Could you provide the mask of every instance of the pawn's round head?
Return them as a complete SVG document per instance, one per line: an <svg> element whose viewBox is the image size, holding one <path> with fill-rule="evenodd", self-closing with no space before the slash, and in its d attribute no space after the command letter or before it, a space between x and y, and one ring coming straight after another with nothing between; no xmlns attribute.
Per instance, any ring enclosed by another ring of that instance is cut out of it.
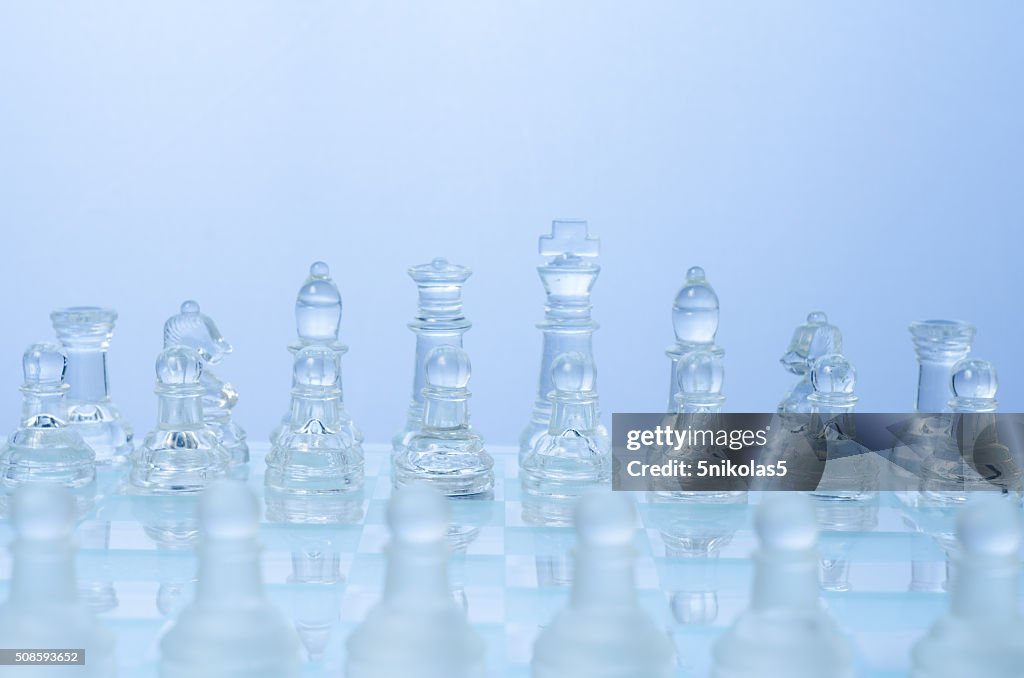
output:
<svg viewBox="0 0 1024 678"><path fill-rule="evenodd" d="M763 549L770 550L805 550L815 547L818 531L814 507L808 498L799 494L786 492L766 493L768 494L755 513L755 529Z"/></svg>
<svg viewBox="0 0 1024 678"><path fill-rule="evenodd" d="M833 353L823 356L814 362L811 373L811 381L815 392L825 394L853 395L856 383L856 372L849 360L840 354Z"/></svg>
<svg viewBox="0 0 1024 678"><path fill-rule="evenodd" d="M994 399L998 389L998 381L996 371L990 362L980 359L963 359L956 363L952 369L951 378L951 388L954 395L961 398L980 399Z"/></svg>
<svg viewBox="0 0 1024 678"><path fill-rule="evenodd" d="M66 366L66 356L61 346L54 343L45 342L30 345L23 354L23 365L24 383L26 387L47 388L58 388L63 383Z"/></svg>
<svg viewBox="0 0 1024 678"><path fill-rule="evenodd" d="M584 546L611 547L624 547L632 544L635 528L635 511L632 501L623 494L603 491L594 491L582 496L577 503L574 513L574 523L578 539Z"/></svg>
<svg viewBox="0 0 1024 678"><path fill-rule="evenodd" d="M686 394L721 394L724 377L724 368L722 358L709 351L697 350L684 355L679 361L677 368L677 391Z"/></svg>
<svg viewBox="0 0 1024 678"><path fill-rule="evenodd" d="M254 539L258 535L260 512L259 503L251 490L242 481L232 480L219 480L210 484L200 497L198 504L198 515L201 534L207 539L216 540Z"/></svg>
<svg viewBox="0 0 1024 678"><path fill-rule="evenodd" d="M698 265L687 270L686 283L677 293L673 306L673 329L678 341L689 343L712 343L717 332L719 319L719 301L716 293L706 279L704 270Z"/></svg>
<svg viewBox="0 0 1024 678"><path fill-rule="evenodd" d="M468 354L463 350L455 346L443 345L432 349L426 358L425 367L426 384L431 388L454 389L463 389L467 387L471 374L471 364Z"/></svg>
<svg viewBox="0 0 1024 678"><path fill-rule="evenodd" d="M156 372L158 383L167 386L181 386L198 384L202 373L203 362L198 352L191 348L184 346L171 346L160 353L156 361Z"/></svg>
<svg viewBox="0 0 1024 678"><path fill-rule="evenodd" d="M440 543L447 534L449 518L449 509L447 501L440 493L424 484L414 484L399 489L392 494L387 509L387 520L390 531L395 542L408 545L416 545Z"/></svg>
<svg viewBox="0 0 1024 678"><path fill-rule="evenodd" d="M328 265L320 260L311 265L308 277L298 292L295 307L297 335L303 343L327 343L337 340L342 312L342 301L340 292L331 278Z"/></svg>
<svg viewBox="0 0 1024 678"><path fill-rule="evenodd" d="M1005 497L993 494L989 496L983 496L972 499L961 508L956 518L956 533L966 555L971 556L1012 556L1018 553L1021 543L1021 523L1020 508Z"/></svg>
<svg viewBox="0 0 1024 678"><path fill-rule="evenodd" d="M14 494L12 505L12 525L19 539L27 541L49 541L70 539L73 532L76 518L75 500L70 490L60 485L45 483L29 483L18 488Z"/></svg>
<svg viewBox="0 0 1024 678"><path fill-rule="evenodd" d="M311 346L302 349L296 353L293 368L293 384L297 386L321 387L337 385L340 376L340 366L337 352L329 348L320 346Z"/></svg>
<svg viewBox="0 0 1024 678"><path fill-rule="evenodd" d="M582 352L567 352L557 356L552 364L552 382L555 390L562 392L577 393L590 392L594 390L596 379L596 368L591 358Z"/></svg>

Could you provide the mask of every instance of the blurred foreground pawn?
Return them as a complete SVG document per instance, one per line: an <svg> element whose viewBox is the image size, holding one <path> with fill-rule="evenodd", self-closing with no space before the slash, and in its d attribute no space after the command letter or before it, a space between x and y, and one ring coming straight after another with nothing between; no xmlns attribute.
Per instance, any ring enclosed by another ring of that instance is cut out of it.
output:
<svg viewBox="0 0 1024 678"><path fill-rule="evenodd" d="M8 600L0 609L0 642L6 648L21 648L37 650L78 649L85 651L84 666L0 666L0 676L44 678L63 676L88 676L92 678L108 678L115 675L114 636L100 625L78 599L72 541L75 521L74 501L69 490L50 484L32 484L20 488L14 495L11 519L16 538L11 548L13 560Z"/></svg>
<svg viewBox="0 0 1024 678"><path fill-rule="evenodd" d="M43 482L61 484L70 487L82 487L95 480L95 455L73 427L67 425L65 396L68 386L64 383L66 359L60 346L50 343L29 345L23 356L24 383L21 388L23 399L21 425L0 449L0 482L4 488L10 490L24 483Z"/></svg>
<svg viewBox="0 0 1024 678"><path fill-rule="evenodd" d="M492 490L494 482L493 460L484 448L482 438L470 429L468 405L470 394L467 388L471 373L471 365L467 352L453 346L439 346L430 352L425 365L426 386L423 390L425 402L422 427L392 459L393 486L398 487L421 481L426 482L446 496L471 495Z"/></svg>
<svg viewBox="0 0 1024 678"><path fill-rule="evenodd" d="M291 416L287 429L278 436L266 460L265 484L268 489L280 492L298 494L326 494L356 490L362 486L364 477L364 454L359 442L347 435L342 419L339 356L333 349L320 346L309 346L296 352L293 373Z"/></svg>
<svg viewBox="0 0 1024 678"><path fill-rule="evenodd" d="M750 608L741 614L731 627L715 644L713 678L819 678L823 676L842 678L854 676L852 648L833 620L822 608L819 601L816 515L810 501L799 493L768 493L755 514L755 527L761 546L754 556L755 572Z"/></svg>
<svg viewBox="0 0 1024 678"><path fill-rule="evenodd" d="M534 678L560 678L575 676L592 678L613 677L668 677L674 675L674 650L672 644L637 601L633 567L635 556L633 545L635 514L631 501L620 494L594 493L583 497L578 503L575 514L577 544L574 554L575 569L570 603L541 633L535 643L531 667Z"/></svg>
<svg viewBox="0 0 1024 678"><path fill-rule="evenodd" d="M337 387L341 393L342 387L340 368L342 356L348 351L348 347L339 340L339 332L342 313L342 301L339 289L330 276L329 266L320 260L310 266L309 275L298 292L295 304L295 316L297 340L287 347L293 355L307 347L322 347L333 351L337 357L338 371ZM346 437L361 445L363 441L363 435L345 410L343 398L339 396L336 405L338 416L338 429ZM291 412L283 416L280 423L271 433L269 441L273 444L290 428Z"/></svg>
<svg viewBox="0 0 1024 678"><path fill-rule="evenodd" d="M203 415L203 396L205 391L201 383L202 361L197 352L187 347L177 346L162 350L156 361L158 407L156 428L148 434L134 456L130 479L132 485L152 494L198 492L214 480L227 476L231 456L220 444L215 434L206 427Z"/></svg>
<svg viewBox="0 0 1024 678"><path fill-rule="evenodd" d="M721 359L725 351L714 343L719 323L719 300L714 290L706 279L704 269L696 265L688 270L686 276L686 283L678 292L673 304L673 326L676 342L665 351L671 361L670 386L667 412L674 411L678 380L676 373L679 360L689 353L697 350L706 351Z"/></svg>
<svg viewBox="0 0 1024 678"><path fill-rule="evenodd" d="M1021 522L1019 506L993 495L980 496L964 505L957 516L956 527L960 550L954 557L956 562L950 595L950 609L932 627L928 634L913 647L911 678L940 678L966 676L982 678L1003 678L1018 677L1024 669L1024 623L1018 610L1020 565L1018 554L1021 543Z"/></svg>
<svg viewBox="0 0 1024 678"><path fill-rule="evenodd" d="M216 434L221 444L229 453L234 464L246 463L249 459L249 451L244 430L232 420L232 410L238 401L238 394L232 385L219 379L209 367L220 362L223 357L232 351L232 347L223 337L210 317L201 313L197 302L189 300L182 303L180 313L168 319L164 326L164 348L180 345L194 349L203 361L203 369L200 382L204 388L203 405L203 414L207 427Z"/></svg>
<svg viewBox="0 0 1024 678"><path fill-rule="evenodd" d="M181 611L175 624L160 640L161 660L160 674L163 678L294 678L300 675L299 643L293 628L264 594L259 559L259 507L256 497L241 482L226 480L211 485L199 500L200 539L198 548L199 566L195 600Z"/></svg>
<svg viewBox="0 0 1024 678"><path fill-rule="evenodd" d="M595 262L600 250L600 240L589 235L587 222L579 220L559 220L552 223L551 234L539 237L538 248L540 256L550 257L549 262L537 267L546 295L544 320L536 326L543 332L543 345L538 390L530 420L520 436L519 462L536 447L538 439L546 434L550 425L552 406L548 396L554 387L551 381L552 366L557 357L566 352L580 352L594 365L592 338L599 325L591 318L590 294L600 272L600 266ZM595 418L596 436L602 440L605 447L610 446L607 429ZM596 393L596 383L592 386Z"/></svg>
<svg viewBox="0 0 1024 678"><path fill-rule="evenodd" d="M598 429L598 398L595 391L596 371L592 361L585 353L569 352L558 356L551 365L553 389L548 397L552 405L550 421L547 433L537 438L533 448L521 461L520 475L524 491L529 494L556 497L575 497L591 487L608 483L611 477L611 457L607 442Z"/></svg>
<svg viewBox="0 0 1024 678"><path fill-rule="evenodd" d="M381 601L347 639L346 674L347 678L391 678L395 676L416 676L420 678L459 678L485 675L485 646L483 640L469 625L463 612L452 599L449 589L447 570L448 550L445 539L448 528L448 505L442 496L424 485L415 485L394 491L388 504L387 517L392 539L386 548L387 570Z"/></svg>
<svg viewBox="0 0 1024 678"><path fill-rule="evenodd" d="M114 310L95 307L73 307L53 311L50 316L54 328L67 356L66 383L70 386L67 394L68 420L95 453L97 464L115 464L124 462L132 450L133 432L111 400L109 393L109 379L106 359L117 314Z"/></svg>
<svg viewBox="0 0 1024 678"><path fill-rule="evenodd" d="M805 324L796 328L787 351L779 360L785 369L800 378L779 404L777 409L780 414L808 413L811 409L809 398L814 391L811 381L811 369L817 359L829 354L842 353L842 336L839 328L829 323L825 312L816 311L808 314Z"/></svg>
<svg viewBox="0 0 1024 678"><path fill-rule="evenodd" d="M449 263L446 259L438 257L429 263L411 267L407 272L418 287L418 312L408 326L416 335L416 352L411 402L407 412L405 426L392 438L393 451L395 455L407 446L411 438L422 427L424 410L425 365L430 352L439 346L450 345L461 349L463 345L463 335L472 327L462 310L462 289L472 272L468 267Z"/></svg>

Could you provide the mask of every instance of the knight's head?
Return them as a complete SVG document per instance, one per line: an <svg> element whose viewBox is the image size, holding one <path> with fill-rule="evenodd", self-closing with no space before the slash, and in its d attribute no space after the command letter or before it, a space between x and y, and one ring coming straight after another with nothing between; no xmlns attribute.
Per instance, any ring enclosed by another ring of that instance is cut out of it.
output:
<svg viewBox="0 0 1024 678"><path fill-rule="evenodd" d="M216 364L226 354L231 352L232 347L222 336L210 317L201 313L197 302L189 300L182 303L180 313L173 316L166 321L164 327L164 347L180 345L195 349L205 363Z"/></svg>

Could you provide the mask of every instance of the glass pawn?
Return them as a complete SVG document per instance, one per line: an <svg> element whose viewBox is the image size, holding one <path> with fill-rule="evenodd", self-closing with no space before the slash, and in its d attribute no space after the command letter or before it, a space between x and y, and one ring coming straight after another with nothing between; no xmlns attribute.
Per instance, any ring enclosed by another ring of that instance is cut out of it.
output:
<svg viewBox="0 0 1024 678"><path fill-rule="evenodd" d="M1010 449L1000 441L996 422L998 378L993 365L986 360L969 358L958 361L952 368L949 384L953 397L948 401L949 417L949 433L946 447L937 449L922 461L923 486L927 491L926 499L957 503L966 501L970 491L996 490L1011 494L1020 501L1022 472Z"/></svg>
<svg viewBox="0 0 1024 678"><path fill-rule="evenodd" d="M712 676L716 678L753 678L759 676L789 676L795 678L818 678L822 676L837 678L851 678L855 675L853 649L834 621L821 606L818 587L817 526L812 502L798 493L767 493L755 514L755 528L760 546L754 557L755 572L750 606L714 644Z"/></svg>
<svg viewBox="0 0 1024 678"><path fill-rule="evenodd" d="M387 569L381 600L346 640L345 675L349 678L390 678L394 676L416 676L420 678L443 678L481 676L486 674L484 641L471 627L464 612L451 597L447 572L449 552L445 537L448 530L448 502L429 487L414 485L397 490L392 494L387 506L387 521L392 540L386 547Z"/></svg>
<svg viewBox="0 0 1024 678"><path fill-rule="evenodd" d="M671 362L669 399L667 412L676 410L674 397L677 391L677 380L676 371L680 359L690 352L697 350L707 351L721 358L725 351L715 343L719 320L719 300L714 290L707 280L704 269L695 265L687 271L685 284L676 295L673 305L673 326L676 342L665 351Z"/></svg>
<svg viewBox="0 0 1024 678"><path fill-rule="evenodd" d="M724 372L723 353L702 349L689 352L678 361L676 373L678 389L674 396L674 410L678 413L705 413L709 414L720 413L726 397L721 393L724 380Z"/></svg>
<svg viewBox="0 0 1024 678"><path fill-rule="evenodd" d="M676 366L677 392L674 397L676 416L672 424L676 430L695 429L719 430L718 422L725 400L722 390L724 379L724 367L723 352L704 349L695 349L687 352L680 357ZM678 478L679 488L668 491L669 495L676 498L709 503L732 502L732 497L742 495L747 488L747 480L742 478L723 479L717 483L719 490L700 490L701 485L706 486L706 481L696 477ZM710 465L716 465L724 462L724 451L720 446L698 442L694 442L666 454L671 457L685 456L685 463L696 469L702 460Z"/></svg>
<svg viewBox="0 0 1024 678"><path fill-rule="evenodd" d="M338 339L343 306L340 291L330 275L330 270L326 262L316 261L310 267L309 275L298 291L295 304L295 315L297 338L288 348L293 356L306 347L316 346L325 347L335 352L339 365L343 355L348 352L348 347ZM343 400L339 400L339 429L343 430L346 436L362 444L364 437L344 408ZM279 425L271 432L270 441L272 445L289 429L291 418L290 412L283 416ZM340 375L337 387L341 388Z"/></svg>
<svg viewBox="0 0 1024 678"><path fill-rule="evenodd" d="M596 368L588 355L578 352L568 352L557 357L551 365L551 380L553 388L548 397L553 408L547 433L537 439L532 450L523 459L520 466L520 476L524 490L527 494L566 498L577 497L583 490L610 482L612 459L607 442L598 429L598 397L594 389L596 381Z"/></svg>
<svg viewBox="0 0 1024 678"><path fill-rule="evenodd" d="M95 454L78 433L76 428L68 425L65 395L69 387L65 383L66 357L61 347L52 343L38 343L28 347L23 356L24 382L21 389L23 395L22 424L9 438L0 450L0 482L8 491L24 483L42 482L57 483L70 487L84 487L95 480Z"/></svg>
<svg viewBox="0 0 1024 678"><path fill-rule="evenodd" d="M811 381L814 392L807 398L811 405L810 427L811 447L819 461L823 463L823 472L816 489L810 494L820 500L859 500L873 497L878 488L879 469L871 453L854 440L856 436L853 413L858 397L854 394L856 383L856 372L851 362L842 354L828 354L815 361L811 371Z"/></svg>
<svg viewBox="0 0 1024 678"><path fill-rule="evenodd" d="M519 462L534 449L538 440L547 433L552 413L551 402L548 397L553 388L551 380L552 365L558 356L567 352L581 353L593 364L593 333L600 327L591 317L591 291L600 272L600 266L595 262L600 250L600 240L589 235L587 222L578 220L553 221L551 235L540 236L538 249L541 256L550 257L549 261L537 267L546 295L544 320L537 325L544 336L538 388L530 420L519 438ZM603 440L606 447L611 447L607 429L595 418L595 435Z"/></svg>
<svg viewBox="0 0 1024 678"><path fill-rule="evenodd" d="M294 362L291 412L288 427L279 435L266 459L265 485L270 490L293 494L326 494L356 490L362 486L364 475L364 453L359 439L353 437L345 422L341 384L340 354L330 347L311 345L297 351Z"/></svg>
<svg viewBox="0 0 1024 678"><path fill-rule="evenodd" d="M407 413L405 425L392 439L393 453L397 454L408 446L410 439L422 428L424 407L425 365L431 351L440 346L463 347L463 336L471 327L471 323L464 315L462 308L462 289L472 272L469 268L448 262L445 258L436 258L429 263L411 267L407 272L418 287L418 312L408 326L416 335L416 353L411 401Z"/></svg>
<svg viewBox="0 0 1024 678"><path fill-rule="evenodd" d="M76 517L75 501L69 489L48 483L33 483L21 487L14 493L11 521L15 536L11 546L12 558L8 600L0 608L0 636L5 647L14 648L84 651L84 666L63 667L25 666L0 666L0 675L44 677L74 675L92 678L106 678L116 675L114 635L100 625L79 598L76 583L74 551L72 540Z"/></svg>
<svg viewBox="0 0 1024 678"><path fill-rule="evenodd" d="M407 445L392 457L392 482L396 488L420 481L427 481L438 491L447 496L473 495L491 490L494 483L493 460L484 447L484 439L470 428L468 405L470 394L467 388L471 373L471 366L468 354L460 348L444 345L433 349L427 357L425 366L424 409L422 427L410 439Z"/></svg>
<svg viewBox="0 0 1024 678"><path fill-rule="evenodd" d="M816 360L827 354L842 354L842 334L838 327L829 323L826 313L819 311L808 313L806 323L796 328L786 353L779 360L786 370L800 378L778 405L778 413L783 414L805 414L811 412L811 405L808 398L814 391L811 381L811 369Z"/></svg>
<svg viewBox="0 0 1024 678"><path fill-rule="evenodd" d="M216 676L220 678L297 678L301 672L298 638L295 631L278 608L269 601L264 593L260 566L259 525L260 508L256 498L242 482L224 480L213 484L200 496L198 510L200 533L198 549L199 567L195 600L182 610L175 623L160 641L161 657L160 675L164 678L192 678L196 676Z"/></svg>
<svg viewBox="0 0 1024 678"><path fill-rule="evenodd" d="M576 539L574 555L574 571L570 601L542 631L535 642L531 666L533 678L556 678L564 676L638 676L667 678L676 674L674 647L645 609L638 603L634 571L635 510L632 501L621 493L595 492L581 498L574 511Z"/></svg>
<svg viewBox="0 0 1024 678"><path fill-rule="evenodd" d="M208 428L215 432L222 445L230 454L234 464L246 463L249 459L249 450L246 440L246 432L232 419L232 410L237 403L238 394L232 385L219 379L210 367L219 363L224 356L232 352L232 347L223 337L210 317L201 313L197 302L188 299L181 305L179 314L173 316L166 321L164 327L164 348L180 345L194 349L203 361L201 383L205 391L203 399L203 416Z"/></svg>
<svg viewBox="0 0 1024 678"><path fill-rule="evenodd" d="M978 494L956 513L956 533L958 544L951 557L954 562L949 598L949 609L912 648L912 668L910 675L914 678L944 678L958 676L1018 676L1024 663L1024 623L1019 610L1019 585L1021 533L1020 507L992 494Z"/></svg>
<svg viewBox="0 0 1024 678"><path fill-rule="evenodd" d="M102 464L117 464L125 461L133 448L133 432L110 398L107 356L117 315L115 310L95 307L72 307L53 311L50 316L58 339L61 343L67 356L66 381L69 387L67 394L68 421L96 454L96 462Z"/></svg>
<svg viewBox="0 0 1024 678"><path fill-rule="evenodd" d="M215 433L206 427L203 414L203 398L205 390L201 383L203 361L196 350L183 346L173 346L162 351L156 361L158 407L156 428L148 434L134 456L130 477L131 484L144 491L157 494L199 492L211 482L226 475L230 465L230 454L220 444Z"/></svg>

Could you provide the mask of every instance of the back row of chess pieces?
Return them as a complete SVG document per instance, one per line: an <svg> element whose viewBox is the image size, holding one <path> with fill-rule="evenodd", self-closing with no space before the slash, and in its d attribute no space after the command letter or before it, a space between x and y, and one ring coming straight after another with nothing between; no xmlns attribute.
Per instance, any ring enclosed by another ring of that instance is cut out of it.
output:
<svg viewBox="0 0 1024 678"><path fill-rule="evenodd" d="M164 348L157 360L158 424L139 446L109 398L105 358L117 313L92 307L57 310L51 315L61 345L37 344L26 350L23 424L0 453L5 488L14 492L12 515L22 552L32 555L36 538L61 552L74 520L51 515L43 528L33 519L42 493L61 485L79 490L95 482L96 466L129 465L125 493L177 496L203 492L199 513L201 526L199 592L162 643L164 675L294 675L294 650L275 613L244 615L260 623L223 622L242 602L260 600L255 541L259 515L242 485L217 482L245 468L249 457L245 434L230 418L238 394L209 369L231 350L213 322L190 300L164 326ZM675 659L671 646L636 604L631 571L632 507L621 495L589 493L608 486L612 469L607 435L598 414L589 295L597 274L597 244L582 222L556 222L550 236L541 237L541 253L554 257L538 269L547 293L540 386L533 416L520 441L520 477L525 495L561 506L539 520L575 511L578 540L572 604L537 640L533 665L536 675L669 675ZM461 291L470 270L437 259L409 271L419 290L420 311L410 326L417 335L417 363L407 425L394 439L391 467L395 492L389 516L393 536L384 601L351 637L347 657L349 675L477 675L482 671L483 643L439 595L443 572L443 506L434 495L486 497L493 487L493 461L468 419L470 363L461 341L470 324L462 314ZM752 608L720 642L715 654L716 675L849 675L853 652L817 603L813 514L808 524L806 498L785 495L767 500L757 514L762 547ZM291 409L271 435L264 491L301 497L356 492L363 482L362 436L342 404L340 359L347 349L338 339L342 298L324 263L315 262L297 297ZM677 340L667 352L672 362L672 406L681 413L720 410L724 351L717 345L718 299L701 269L694 267L675 300L672 317ZM953 408L994 409L995 376L987 362L965 359L974 330L964 323L932 321L911 326L921 365L918 409L934 412L936 386L954 385ZM841 352L841 334L821 313L812 313L796 333L782 363L801 378L778 408L786 413L853 406L854 370ZM986 545L975 554L984 562L1014 563L1020 531L1015 517L1001 522L999 548ZM54 629L96 628L86 617L58 615L37 598L27 607L14 597L33 587L12 580L12 598L6 610L17 617L38 608L70 621ZM80 644L92 648L92 675L106 675L103 633ZM924 668L937 649L914 661L923 675L957 675ZM221 636L195 640L197 629L235 629ZM59 586L58 605L74 607L73 595ZM779 635L778 629L800 627L807 633ZM700 501L698 496L668 496L668 501ZM64 500L53 494L44 501L58 507ZM1017 600L1006 582L1003 600ZM30 557L20 570L38 571ZM779 614L800 626L773 621Z"/></svg>

